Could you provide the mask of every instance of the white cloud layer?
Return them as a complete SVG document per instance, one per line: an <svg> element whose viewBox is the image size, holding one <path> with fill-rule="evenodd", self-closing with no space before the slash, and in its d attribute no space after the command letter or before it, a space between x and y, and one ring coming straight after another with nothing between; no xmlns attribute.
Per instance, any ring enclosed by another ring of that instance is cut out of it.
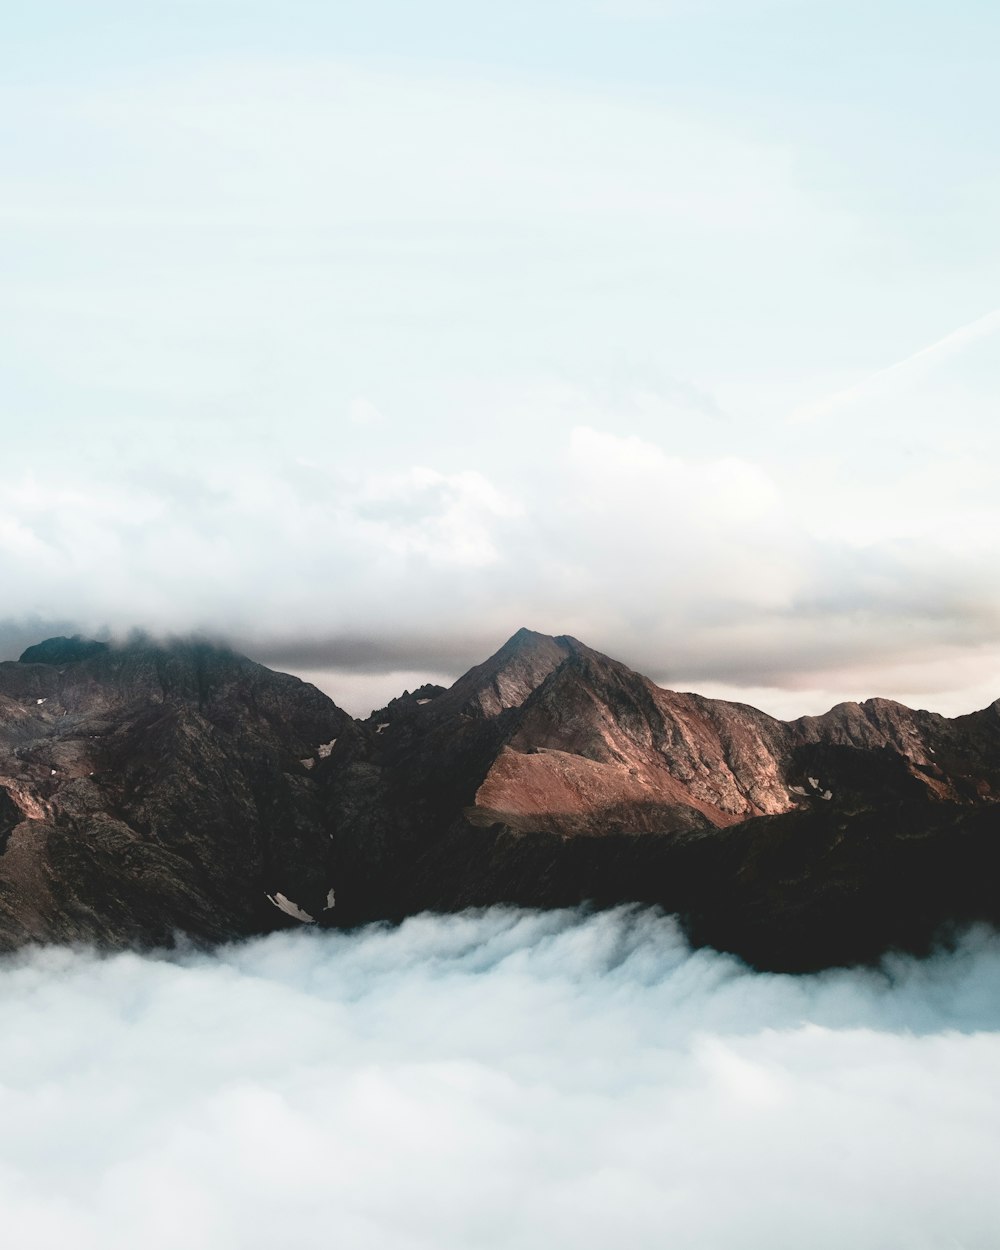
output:
<svg viewBox="0 0 1000 1250"><path fill-rule="evenodd" d="M893 958L879 971L845 971L804 978L760 975L710 951L690 953L672 920L634 909L593 915L496 910L353 934L281 934L207 955L98 957L59 949L29 952L0 965L0 1196L5 1242L29 1250L134 1250L262 1250L266 1247L327 1244L362 1250L473 1250L684 1246L688 1250L834 1250L905 1246L920 1250L989 1250L1000 1234L995 1162L1000 1145L1000 939L978 931L928 963Z"/></svg>

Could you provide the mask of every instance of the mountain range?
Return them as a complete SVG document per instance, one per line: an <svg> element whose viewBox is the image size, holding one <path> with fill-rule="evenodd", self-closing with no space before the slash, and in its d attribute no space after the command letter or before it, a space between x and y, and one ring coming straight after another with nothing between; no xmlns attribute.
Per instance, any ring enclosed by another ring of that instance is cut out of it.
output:
<svg viewBox="0 0 1000 1250"><path fill-rule="evenodd" d="M882 699L840 704L823 715L782 722L748 706L667 690L569 636L553 637L523 629L448 689L429 685L403 694L365 720L354 719L316 688L207 641L135 639L116 645L76 638L50 638L0 666L0 950L35 942L90 942L110 947L217 942L299 925L343 926L502 903L539 907L652 903L679 915L692 941L735 952L758 967L798 971L872 959L894 947L922 951L969 921L1000 923L1000 700L979 712L951 719Z"/></svg>

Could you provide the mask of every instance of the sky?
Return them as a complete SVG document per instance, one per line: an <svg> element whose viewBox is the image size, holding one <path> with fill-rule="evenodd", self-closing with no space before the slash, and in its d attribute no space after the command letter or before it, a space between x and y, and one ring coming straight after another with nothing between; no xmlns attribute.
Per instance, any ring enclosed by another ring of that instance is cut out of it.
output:
<svg viewBox="0 0 1000 1250"><path fill-rule="evenodd" d="M1000 168L996 160L998 8L984 1L644 0L511 3L271 0L44 0L6 14L0 104L0 393L5 473L0 491L0 659L51 632L199 631L228 638L257 659L307 677L359 714L428 678L449 681L523 626L576 636L670 686L748 701L787 717L878 694L955 715L1000 697L996 385L1000 382Z"/></svg>
<svg viewBox="0 0 1000 1250"><path fill-rule="evenodd" d="M4 1028L0 1032L0 1205L9 1244L35 1250L70 1244L82 1250L263 1250L267 1247L332 1244L367 1250L480 1250L683 1246L692 1250L885 1250L993 1250L1000 1210L994 1170L1000 1139L999 939L973 931L954 950L923 962L895 957L879 968L797 977L757 975L727 956L687 949L673 920L647 911L523 913L496 909L344 934L287 932L206 954L96 956L83 950L35 949L0 961Z"/></svg>

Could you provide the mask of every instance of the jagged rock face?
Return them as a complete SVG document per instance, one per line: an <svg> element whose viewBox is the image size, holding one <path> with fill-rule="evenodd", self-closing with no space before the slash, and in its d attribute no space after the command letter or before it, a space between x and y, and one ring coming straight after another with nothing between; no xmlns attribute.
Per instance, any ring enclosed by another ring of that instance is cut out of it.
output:
<svg viewBox="0 0 1000 1250"><path fill-rule="evenodd" d="M478 790L470 819L479 824L499 821L515 829L570 834L652 830L727 825L831 802L837 807L866 807L874 802L921 797L945 801L992 801L1000 796L1000 759L996 753L998 716L991 708L955 722L882 699L840 705L825 715L784 723L748 706L663 690L617 662L575 643L574 650L520 705L501 751Z"/></svg>
<svg viewBox="0 0 1000 1250"><path fill-rule="evenodd" d="M1000 704L954 721L878 699L785 723L745 706L667 691L569 636L553 638L523 630L448 690L431 686L402 695L364 722L354 721L315 688L210 644L134 642L122 648L58 638L29 649L18 663L0 664L0 947L38 940L164 943L180 932L208 941L302 923L347 924L435 909L510 902L544 906L629 900L658 903L682 914L696 937L744 954L764 966L802 968L875 955L893 941L919 946L942 921L1000 916L992 884L1000 867Z"/></svg>
<svg viewBox="0 0 1000 1250"><path fill-rule="evenodd" d="M538 827L553 832L601 834L611 828L667 830L702 825L724 826L761 813L788 810L794 803L782 778L779 758L788 753L780 724L756 710L661 690L645 678L595 652L580 648L525 701L516 731L476 795L477 818L499 819L514 828Z"/></svg>
<svg viewBox="0 0 1000 1250"><path fill-rule="evenodd" d="M826 767L826 776L819 778L821 789L829 789L856 806L870 806L878 792L891 788L897 797L912 796L959 803L1000 801L1000 756L997 751L1000 726L995 704L983 711L950 720L933 712L915 711L889 700L874 698L864 702L840 704L821 717L805 717L789 724L797 761L809 762L816 771Z"/></svg>

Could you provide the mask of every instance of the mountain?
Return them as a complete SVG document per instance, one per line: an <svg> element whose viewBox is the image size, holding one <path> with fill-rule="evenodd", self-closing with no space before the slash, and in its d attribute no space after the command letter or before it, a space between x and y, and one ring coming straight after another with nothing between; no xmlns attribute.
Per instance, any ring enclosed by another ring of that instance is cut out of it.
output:
<svg viewBox="0 0 1000 1250"><path fill-rule="evenodd" d="M330 839L321 804L301 762L335 739L351 719L314 688L208 643L182 642L165 647L140 639L118 648L56 638L27 650L18 663L0 663L0 943L9 947L31 940L169 943L178 930L208 941L264 929L269 923L267 895L324 901L329 888L327 862Z"/></svg>
<svg viewBox="0 0 1000 1250"><path fill-rule="evenodd" d="M952 923L1000 919L992 885L1000 863L1000 704L951 720L877 698L786 723L744 705L668 691L573 638L521 631L447 690L432 685L404 694L364 721L353 720L315 688L205 641L155 642L141 637L117 647L78 639L49 639L0 667L0 944L10 949L30 940L163 944L179 933L205 943L301 923L345 925L502 902L547 906L628 901L656 903L680 914L694 939L735 951L762 967L798 969L871 958L894 944L920 950Z"/></svg>

